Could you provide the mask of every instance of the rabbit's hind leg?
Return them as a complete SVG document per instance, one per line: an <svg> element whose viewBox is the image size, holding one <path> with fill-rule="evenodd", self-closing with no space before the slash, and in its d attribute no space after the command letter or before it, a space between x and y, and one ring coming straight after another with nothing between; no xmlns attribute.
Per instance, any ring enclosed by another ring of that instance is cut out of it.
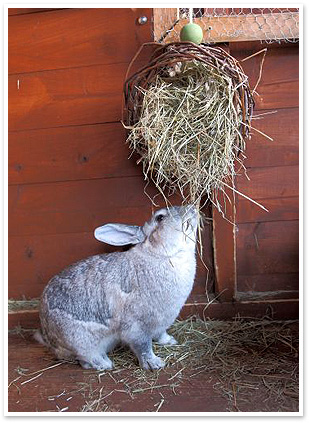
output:
<svg viewBox="0 0 309 423"><path fill-rule="evenodd" d="M118 344L119 340L117 336L111 335L103 337L97 349L97 353L93 355L93 348L92 351L92 356L88 351L88 350L78 354L78 359L81 366L86 369L94 368L98 370L113 369L113 363L106 354L113 349Z"/></svg>
<svg viewBox="0 0 309 423"><path fill-rule="evenodd" d="M86 369L90 369L92 368L98 370L109 370L113 368L113 364L111 360L110 360L106 354L105 356L98 354L96 355L94 354L90 355L78 355L77 359L78 359L81 366Z"/></svg>
<svg viewBox="0 0 309 423"><path fill-rule="evenodd" d="M99 349L103 355L105 355L109 352L113 350L120 342L119 336L113 333L106 335L101 339L99 346Z"/></svg>
<svg viewBox="0 0 309 423"><path fill-rule="evenodd" d="M113 368L113 363L106 354L113 347L114 343L111 339L104 339L104 338L99 344L95 344L95 342L90 342L86 343L82 346L79 347L77 354L77 358L83 368L87 369L92 368L99 370L108 370Z"/></svg>
<svg viewBox="0 0 309 423"><path fill-rule="evenodd" d="M73 351L71 351L65 348L59 346L57 347L52 349L53 352L59 360L70 361L74 361L76 360L76 356Z"/></svg>
<svg viewBox="0 0 309 423"><path fill-rule="evenodd" d="M75 329L75 334L70 333L68 337L70 340L70 346L81 366L86 369L93 368L98 370L113 369L113 364L107 355L107 353L113 345L113 339L110 339L108 332L104 329L98 328L92 325L88 325L87 327L81 327L80 330Z"/></svg>
<svg viewBox="0 0 309 423"><path fill-rule="evenodd" d="M172 336L170 335L165 331L157 337L155 339L156 342L161 345L174 345L178 344L177 340Z"/></svg>

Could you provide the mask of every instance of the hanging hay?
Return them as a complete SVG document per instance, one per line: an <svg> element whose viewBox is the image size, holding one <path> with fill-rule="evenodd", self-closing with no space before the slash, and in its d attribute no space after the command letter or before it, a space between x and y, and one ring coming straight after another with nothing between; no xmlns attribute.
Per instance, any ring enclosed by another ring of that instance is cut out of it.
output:
<svg viewBox="0 0 309 423"><path fill-rule="evenodd" d="M243 166L240 153L244 151L246 139L249 135L254 102L248 83L248 79L237 60L220 48L216 47L199 46L189 42L177 42L158 46L147 65L127 79L125 87L124 125L130 131L127 141L132 151L139 154L145 178L153 181L160 192L168 203L167 197L177 191L182 195L183 204L192 203L201 208L209 200L221 211L217 194L218 190L225 192L226 187L233 189L233 178L235 174L235 163Z"/></svg>

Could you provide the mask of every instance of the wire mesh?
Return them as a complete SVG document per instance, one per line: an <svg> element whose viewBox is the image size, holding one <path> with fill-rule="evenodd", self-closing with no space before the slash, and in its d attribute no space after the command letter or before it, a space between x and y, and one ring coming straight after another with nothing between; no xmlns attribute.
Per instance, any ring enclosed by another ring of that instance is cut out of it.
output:
<svg viewBox="0 0 309 423"><path fill-rule="evenodd" d="M186 23L191 22L196 23L202 27L204 36L203 43L212 44L220 42L243 41L250 41L259 40L266 43L275 42L297 42L299 37L299 9L295 8L185 8L165 8L160 9L154 9L154 40L162 43L180 41L180 30Z"/></svg>

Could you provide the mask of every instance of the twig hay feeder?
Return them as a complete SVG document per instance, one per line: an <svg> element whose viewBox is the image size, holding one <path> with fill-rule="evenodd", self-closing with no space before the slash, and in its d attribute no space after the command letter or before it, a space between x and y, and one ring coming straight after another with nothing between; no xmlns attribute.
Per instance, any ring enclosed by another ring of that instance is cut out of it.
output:
<svg viewBox="0 0 309 423"><path fill-rule="evenodd" d="M209 199L217 208L221 209L217 196L218 189L224 192L226 187L233 189L233 176L235 172L235 161L242 165L240 153L245 150L245 141L249 134L254 102L248 83L248 79L238 61L221 48L217 47L199 46L190 42L177 42L158 46L148 64L132 75L125 82L124 97L125 101L124 114L124 124L130 131L127 141L132 151L139 154L145 178L152 180L166 200L168 196L176 191L180 192L184 204L194 203L201 208Z"/></svg>

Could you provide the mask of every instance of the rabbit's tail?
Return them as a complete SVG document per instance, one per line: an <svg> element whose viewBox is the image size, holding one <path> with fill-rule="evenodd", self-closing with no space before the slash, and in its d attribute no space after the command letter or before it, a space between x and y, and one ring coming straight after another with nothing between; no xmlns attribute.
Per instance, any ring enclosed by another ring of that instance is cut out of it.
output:
<svg viewBox="0 0 309 423"><path fill-rule="evenodd" d="M47 345L44 339L41 331L39 330L37 330L34 334L33 336L36 341L46 346L47 346Z"/></svg>

